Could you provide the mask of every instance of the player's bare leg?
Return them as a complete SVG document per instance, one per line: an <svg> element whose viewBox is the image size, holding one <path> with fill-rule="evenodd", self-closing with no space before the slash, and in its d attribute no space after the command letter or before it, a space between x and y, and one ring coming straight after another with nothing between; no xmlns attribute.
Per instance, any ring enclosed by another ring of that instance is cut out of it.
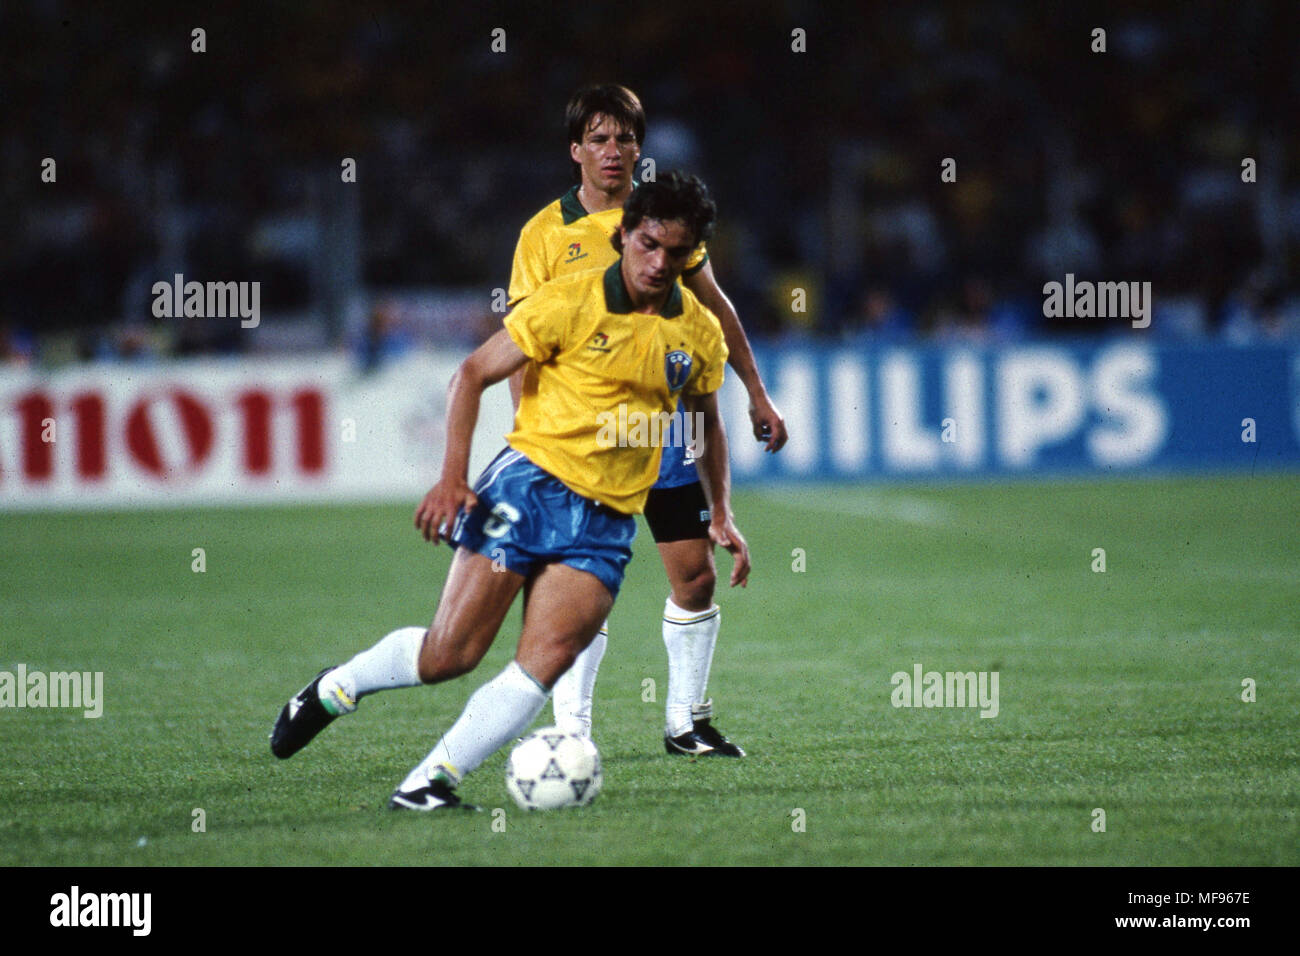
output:
<svg viewBox="0 0 1300 956"><path fill-rule="evenodd" d="M659 543L657 546L669 581L671 599L682 609L695 612L708 610L712 605L716 584L716 570L712 545L707 537Z"/></svg>
<svg viewBox="0 0 1300 956"><path fill-rule="evenodd" d="M590 643L614 602L605 585L593 575L558 563L544 566L531 579L524 611L524 624L515 659L497 676L474 692L458 720L400 785L389 804L396 808L427 810L464 806L453 792L461 779L507 742L524 732L544 706L549 688L569 668L579 653ZM450 662L465 660L454 648L449 655Z"/></svg>
<svg viewBox="0 0 1300 956"><path fill-rule="evenodd" d="M465 549L458 549L455 553L434 619L422 644L418 660L418 674L423 683L435 683L451 679L474 669L490 647L525 578L498 565L485 556Z"/></svg>
<svg viewBox="0 0 1300 956"><path fill-rule="evenodd" d="M361 698L374 692L447 680L471 670L485 654L525 578L507 570L494 570L492 560L461 548L454 555L432 627L400 627L342 665L322 672L286 704L271 734L272 752L283 759L293 755L338 717L354 713Z"/></svg>
<svg viewBox="0 0 1300 956"><path fill-rule="evenodd" d="M591 643L613 606L613 597L603 583L592 574L561 564L551 564L545 566L531 581L524 613L524 623L516 658L521 667L548 689L568 670L578 655Z"/></svg>
<svg viewBox="0 0 1300 956"><path fill-rule="evenodd" d="M729 741L712 726L712 702L706 696L709 673L720 626L720 609L713 603L716 575L712 542L706 538L690 539L659 543L658 547L670 584L670 596L665 605L663 635L669 658L669 681L666 704L665 749L671 754L741 757L744 751Z"/></svg>

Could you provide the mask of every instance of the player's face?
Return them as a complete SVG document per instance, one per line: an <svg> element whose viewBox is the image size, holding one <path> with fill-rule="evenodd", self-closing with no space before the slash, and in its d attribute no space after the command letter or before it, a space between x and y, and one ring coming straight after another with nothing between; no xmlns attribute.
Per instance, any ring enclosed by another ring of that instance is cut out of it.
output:
<svg viewBox="0 0 1300 956"><path fill-rule="evenodd" d="M590 188L607 193L615 193L630 188L635 164L640 155L640 148L632 131L619 126L615 121L603 114L597 113L592 117L581 143L570 143L571 158L580 165L583 182Z"/></svg>
<svg viewBox="0 0 1300 956"><path fill-rule="evenodd" d="M678 220L663 221L645 218L630 232L619 226L622 237L623 251L621 268L624 282L636 306L662 303L674 283L682 273L696 244L693 233L686 224Z"/></svg>

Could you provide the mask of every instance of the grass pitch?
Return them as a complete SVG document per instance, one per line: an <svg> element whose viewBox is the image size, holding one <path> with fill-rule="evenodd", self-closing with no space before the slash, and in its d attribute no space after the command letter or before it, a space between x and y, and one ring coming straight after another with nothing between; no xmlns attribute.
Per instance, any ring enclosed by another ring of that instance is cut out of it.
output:
<svg viewBox="0 0 1300 956"><path fill-rule="evenodd" d="M735 506L757 567L748 590L720 594L725 616L711 683L721 729L751 752L742 762L667 757L661 743L666 662L658 625L667 585L645 528L612 621L612 639L597 687L595 736L606 765L604 794L587 810L525 814L506 795L500 752L461 788L484 814L396 814L384 809L390 790L454 720L472 690L505 665L518 632L518 607L477 673L450 684L375 695L289 762L272 759L265 738L282 703L321 667L347 658L393 628L430 620L449 557L411 529L411 506L0 515L0 670L104 672L104 716L93 720L71 710L0 709L0 864L106 865L423 864L773 864L1294 865L1300 862L1300 534L1300 480L1277 477L743 491ZM976 709L892 707L892 673L926 670L999 672L999 715L982 719ZM206 571L192 571L194 548L204 548ZM1245 678L1256 682L1256 701L1242 701ZM1105 549L1105 573L1094 572L1095 548Z"/></svg>

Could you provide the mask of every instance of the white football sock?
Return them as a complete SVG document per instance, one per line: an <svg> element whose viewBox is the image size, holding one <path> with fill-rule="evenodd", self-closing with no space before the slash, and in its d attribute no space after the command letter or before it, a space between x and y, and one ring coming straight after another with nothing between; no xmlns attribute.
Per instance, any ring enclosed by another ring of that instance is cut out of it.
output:
<svg viewBox="0 0 1300 956"><path fill-rule="evenodd" d="M698 612L685 610L677 606L670 597L665 603L663 635L669 658L669 681L666 708L666 731L672 738L688 732L693 728L692 706L704 703L712 657L720 626L720 608L715 605L707 610Z"/></svg>
<svg viewBox="0 0 1300 956"><path fill-rule="evenodd" d="M423 787L440 767L446 766L454 783L476 768L499 748L526 730L543 708L547 695L545 689L514 660L500 674L474 692L456 723L437 743L427 757L408 774L399 789L405 791Z"/></svg>
<svg viewBox="0 0 1300 956"><path fill-rule="evenodd" d="M419 685L418 659L427 628L413 626L398 629L388 634L375 645L324 676L319 686L319 695L323 702L332 698L337 700L336 688L354 702L364 695L378 691Z"/></svg>
<svg viewBox="0 0 1300 956"><path fill-rule="evenodd" d="M593 641L577 658L572 666L556 683L552 691L552 697L555 725L567 732L590 737L591 731L594 686L600 664L608 644L608 621L601 628Z"/></svg>

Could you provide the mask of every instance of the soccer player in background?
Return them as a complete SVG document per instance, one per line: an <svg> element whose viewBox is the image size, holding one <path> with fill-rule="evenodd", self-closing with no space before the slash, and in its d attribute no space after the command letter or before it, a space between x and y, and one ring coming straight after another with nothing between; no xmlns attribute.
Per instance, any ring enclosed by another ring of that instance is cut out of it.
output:
<svg viewBox="0 0 1300 956"><path fill-rule="evenodd" d="M395 809L434 810L466 806L455 792L462 778L531 724L543 707L549 690L593 639L611 609L631 553L635 519L659 473L660 444L610 439L602 423L615 418L668 416L681 401L704 422L700 471L711 508L709 538L734 553L731 585L744 584L749 571L748 547L730 517L727 445L716 397L728 354L718 320L676 282L694 248L711 234L716 210L700 180L671 173L644 187L628 202L615 240L619 254L612 266L551 282L513 310L500 330L462 364L449 385L446 455L439 482L423 497L414 521L427 540L447 539L456 549L431 627L400 627L341 666L324 671L285 705L271 734L271 751L280 758L292 756L339 716L355 712L360 698L381 690L445 681L473 670L487 651L515 597L526 584L524 620L515 658L500 674L474 692L456 723L399 785L388 804ZM466 482L470 446L482 392L522 367L529 371L507 447L484 471L472 491Z"/></svg>
<svg viewBox="0 0 1300 956"><path fill-rule="evenodd" d="M645 515L668 576L670 591L665 607L662 629L669 660L669 681L666 705L665 746L667 753L741 757L745 753L712 725L712 701L706 698L707 683L720 625L720 610L713 602L716 575L709 533L709 512L693 459L682 435L674 435L663 452L659 478L647 501ZM578 183L562 197L544 208L523 227L514 257L508 300L514 307L554 278L608 265L615 255L608 238L618 225L621 207L634 190L634 173L645 134L645 115L636 94L620 85L602 85L582 89L571 98L565 111L570 153ZM748 391L754 436L775 453L787 439L784 421L766 392L746 336L732 304L716 283L704 242L691 252L681 282L720 320L732 366ZM607 624L553 690L555 724L568 731L590 736L594 685L608 639ZM511 379L512 398L528 387L529 368Z"/></svg>

